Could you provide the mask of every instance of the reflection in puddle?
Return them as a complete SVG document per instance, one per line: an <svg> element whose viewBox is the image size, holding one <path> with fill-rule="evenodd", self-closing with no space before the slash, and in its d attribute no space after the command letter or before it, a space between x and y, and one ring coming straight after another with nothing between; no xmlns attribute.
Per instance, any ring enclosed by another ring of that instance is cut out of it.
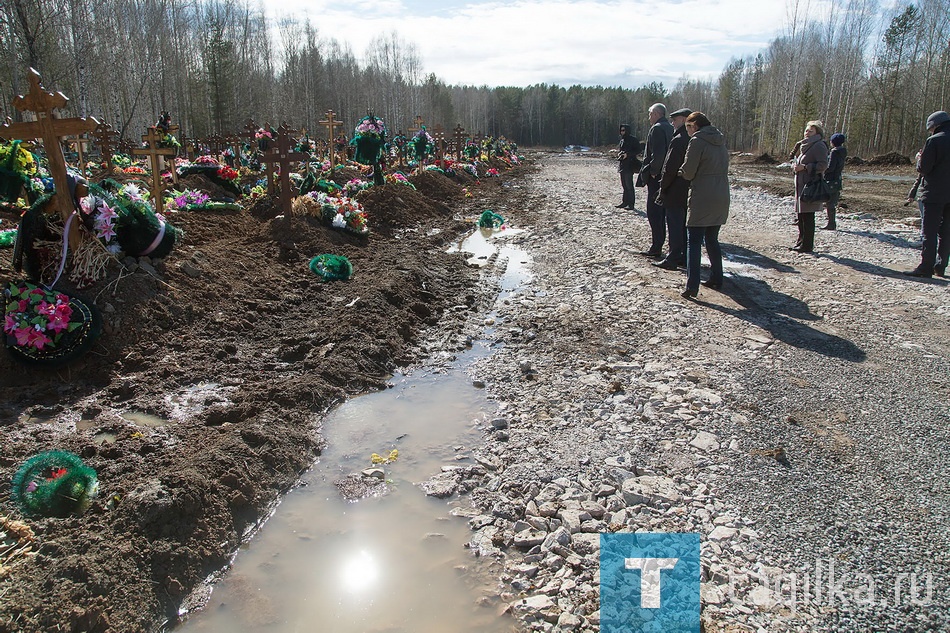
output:
<svg viewBox="0 0 950 633"><path fill-rule="evenodd" d="M444 374L395 377L393 389L352 399L330 414L322 427L329 446L301 486L287 495L266 525L238 555L231 570L214 589L208 605L185 622L178 630L190 633L331 631L338 633L398 632L416 633L471 632L488 633L511 630L511 621L499 619L493 606L476 606L475 599L495 588L493 579L483 592L472 570L478 564L464 545L472 536L466 521L450 516L451 505L426 495L414 484L438 473L442 465L473 463L466 447L478 441L489 402L459 370ZM346 503L332 483L345 474L356 473L370 466L370 454L388 455L393 448L399 449L396 461L382 465L391 493Z"/></svg>
<svg viewBox="0 0 950 633"><path fill-rule="evenodd" d="M117 433L105 431L101 431L94 434L93 438L93 442L98 445L103 445L114 444L117 439Z"/></svg>
<svg viewBox="0 0 950 633"><path fill-rule="evenodd" d="M121 414L122 418L140 427L147 427L154 428L168 425L169 421L161 417L151 414L143 412L128 411Z"/></svg>

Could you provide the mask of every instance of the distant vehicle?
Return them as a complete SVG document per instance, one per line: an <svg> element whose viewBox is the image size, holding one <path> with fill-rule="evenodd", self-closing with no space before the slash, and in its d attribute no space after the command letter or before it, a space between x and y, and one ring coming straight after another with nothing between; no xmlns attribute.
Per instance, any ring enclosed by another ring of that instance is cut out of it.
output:
<svg viewBox="0 0 950 633"><path fill-rule="evenodd" d="M589 152L591 147L579 145L569 145L564 148L564 152Z"/></svg>

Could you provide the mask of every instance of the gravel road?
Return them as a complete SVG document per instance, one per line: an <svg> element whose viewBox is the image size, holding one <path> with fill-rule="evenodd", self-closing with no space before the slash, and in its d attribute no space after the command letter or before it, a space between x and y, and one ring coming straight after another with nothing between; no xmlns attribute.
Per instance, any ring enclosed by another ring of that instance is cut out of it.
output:
<svg viewBox="0 0 950 633"><path fill-rule="evenodd" d="M856 215L839 217L839 232L819 232L814 256L790 252L795 236L792 200L734 186L730 218L721 235L727 276L721 293L702 287L697 302L682 299L685 274L657 269L638 253L648 246L649 229L644 213L616 209L620 186L612 164L599 155L541 155L537 172L517 184L503 215L526 232L509 239L532 257L532 279L518 292L499 301L490 333L498 351L476 363L471 374L500 405L477 458L483 467L456 476L474 506L457 510L470 518L474 553L497 560L501 609L528 630L598 630L598 532L699 532L702 540L702 611L705 631L950 631L950 506L948 502L950 398L948 383L950 292L944 279L918 280L899 274L918 263L917 228ZM637 191L637 207L645 208L643 189Z"/></svg>

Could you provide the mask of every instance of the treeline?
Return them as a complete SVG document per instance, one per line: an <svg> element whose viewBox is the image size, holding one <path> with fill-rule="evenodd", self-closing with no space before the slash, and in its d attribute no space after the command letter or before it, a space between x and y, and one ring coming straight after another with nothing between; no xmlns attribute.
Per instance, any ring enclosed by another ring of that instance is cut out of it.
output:
<svg viewBox="0 0 950 633"><path fill-rule="evenodd" d="M361 55L308 23L285 18L273 26L250 0L5 0L0 6L0 116L21 119L11 106L13 97L26 91L26 69L37 68L46 86L70 96L69 116L94 116L113 125L126 138L136 139L165 109L190 137L240 131L247 120L303 126L314 135L325 133L319 124L326 110L334 110L345 122L348 135L359 118L370 112L382 117L393 131L408 129L416 115L450 129L459 123L469 131L508 137L526 146L600 145L616 143L619 122L631 123L642 138L647 129L646 110L653 102L705 111L727 136L730 148L783 155L799 136L807 119L823 119L829 131L845 131L853 154L868 156L893 150L911 156L924 139L923 120L932 111L950 107L950 0L922 0L883 12L877 0L851 0L827 5L827 15L805 15L805 5L791 0L785 32L762 51L731 60L716 80L682 77L672 89L656 83L634 89L544 85L522 87L451 86L424 70L416 46L394 34L379 35Z"/></svg>

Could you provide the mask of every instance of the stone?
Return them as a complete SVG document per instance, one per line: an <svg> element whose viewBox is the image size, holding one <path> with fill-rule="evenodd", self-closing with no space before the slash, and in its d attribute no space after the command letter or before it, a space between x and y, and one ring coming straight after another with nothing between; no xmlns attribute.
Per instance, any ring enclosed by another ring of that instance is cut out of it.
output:
<svg viewBox="0 0 950 633"><path fill-rule="evenodd" d="M699 431L690 443L690 445L700 450L705 452L718 450L720 446L719 439L716 435L705 431Z"/></svg>
<svg viewBox="0 0 950 633"><path fill-rule="evenodd" d="M708 539L711 541L719 541L731 539L739 531L734 528L730 528L725 526L718 526L709 534Z"/></svg>
<svg viewBox="0 0 950 633"><path fill-rule="evenodd" d="M639 505L655 505L661 502L674 503L680 500L681 496L677 490L675 482L671 479L666 477L650 475L643 475L623 482L622 489L623 499L628 506Z"/></svg>
<svg viewBox="0 0 950 633"><path fill-rule="evenodd" d="M439 473L428 480L417 484L423 491L426 495L438 498L445 498L450 496L456 492L457 486L456 476L452 473Z"/></svg>
<svg viewBox="0 0 950 633"><path fill-rule="evenodd" d="M361 471L361 476L379 479L385 479L385 471L381 468L368 468Z"/></svg>

